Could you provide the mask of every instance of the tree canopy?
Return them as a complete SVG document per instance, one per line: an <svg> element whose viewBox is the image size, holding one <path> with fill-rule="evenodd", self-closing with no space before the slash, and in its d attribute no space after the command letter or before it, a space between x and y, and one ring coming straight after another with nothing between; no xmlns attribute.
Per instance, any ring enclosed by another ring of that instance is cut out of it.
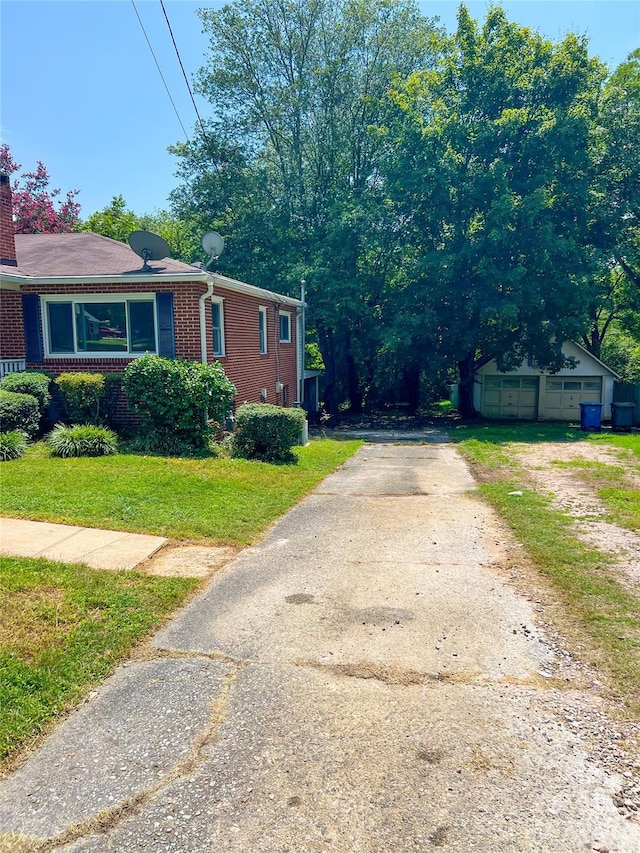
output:
<svg viewBox="0 0 640 853"><path fill-rule="evenodd" d="M380 131L384 144L379 170L386 175L389 195L404 226L404 239L413 258L409 289L396 300L395 323L416 329L412 350L427 356L434 349L459 365L461 405L466 415L472 413L473 377L478 367L494 358L502 370L514 369L525 359L552 370L565 366L560 346L567 338L579 338L585 323L588 293L581 283L592 272L586 248L589 204L590 132L604 69L597 60L589 59L584 41L570 35L557 45L507 20L502 8L492 8L481 28L462 6L456 32L434 68L413 74L392 89L388 123ZM426 327L415 328L416 313L431 320Z"/></svg>
<svg viewBox="0 0 640 853"><path fill-rule="evenodd" d="M41 233L57 233L71 231L79 220L80 205L76 200L79 190L69 190L63 199L58 198L61 192L60 188L50 188L50 179L48 171L41 161L38 161L35 171L22 173L12 181L12 197L15 232L28 234ZM21 169L21 165L15 162L8 144L1 144L0 149L0 171L10 177Z"/></svg>
<svg viewBox="0 0 640 853"><path fill-rule="evenodd" d="M450 380L460 380L462 414L473 415L473 379L478 368L493 358L506 371L526 361L554 372L563 366L562 343L571 338L614 365L639 364L640 301L640 49L612 72L589 53L586 38L571 34L555 42L509 20L502 8L491 5L479 24L462 4L455 33L449 35L421 14L414 0L235 0L221 8L198 10L210 50L197 78L197 89L211 104L212 120L191 142L174 144L180 183L171 196L171 209L138 216L120 195L80 224L74 190L56 212L44 167L22 176L32 199L39 198L53 220L21 217L25 227L92 230L123 241L137 228L156 231L172 246L173 256L189 262L202 259L200 236L213 229L225 236L226 249L215 269L267 288L297 296L302 279L307 284L309 340L325 368L324 403L330 412L394 402L418 407L424 394L441 394ZM17 169L6 146L0 151L11 172Z"/></svg>
<svg viewBox="0 0 640 853"><path fill-rule="evenodd" d="M475 369L493 357L504 370L527 360L554 371L563 365L561 344L567 337L584 342L599 356L604 336L637 309L635 279L640 274L638 231L639 51L611 75L589 52L585 38L570 34L557 43L508 20L502 8L490 7L481 25L461 5L456 33L448 37L409 0L237 0L219 10L199 10L211 49L197 83L215 111L205 140L175 146L183 184L173 194L174 210L226 235L229 250L219 265L264 286L297 292L299 280L305 278L310 305L309 324L326 366L325 404L333 411L346 401L354 408L395 400L417 405L421 384L441 388L444 377L460 376L464 414L473 414L472 385Z"/></svg>

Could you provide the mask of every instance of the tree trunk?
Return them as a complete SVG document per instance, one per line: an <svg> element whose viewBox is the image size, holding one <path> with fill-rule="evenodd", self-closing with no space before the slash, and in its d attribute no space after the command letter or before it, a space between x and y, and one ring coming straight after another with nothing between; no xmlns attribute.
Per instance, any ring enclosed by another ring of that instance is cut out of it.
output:
<svg viewBox="0 0 640 853"><path fill-rule="evenodd" d="M335 347L334 342L334 337L331 331L327 330L319 323L317 323L318 339L319 347L324 361L325 369L323 380L324 390L324 408L327 413L335 416L338 412L339 404L337 392Z"/></svg>
<svg viewBox="0 0 640 853"><path fill-rule="evenodd" d="M460 378L459 386L458 409L461 416L465 419L473 419L478 417L478 413L475 408L474 401L475 355L472 351L464 359L458 362Z"/></svg>
<svg viewBox="0 0 640 853"><path fill-rule="evenodd" d="M416 365L404 366L403 373L403 391L402 395L403 399L408 405L409 410L412 414L416 413L419 407L420 399L420 368Z"/></svg>
<svg viewBox="0 0 640 853"><path fill-rule="evenodd" d="M350 350L350 343L349 336L347 336L347 356L346 354L347 368L348 392L349 397L350 409L353 413L360 414L363 412L363 397L358 369L356 362Z"/></svg>

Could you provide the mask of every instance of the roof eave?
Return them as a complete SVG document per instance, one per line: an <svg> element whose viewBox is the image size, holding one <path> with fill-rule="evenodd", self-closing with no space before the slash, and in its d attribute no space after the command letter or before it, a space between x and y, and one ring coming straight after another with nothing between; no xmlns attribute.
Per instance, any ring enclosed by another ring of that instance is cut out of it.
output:
<svg viewBox="0 0 640 853"><path fill-rule="evenodd" d="M101 284L134 284L138 282L147 284L155 281L165 283L199 281L206 283L208 279L207 275L195 268L193 272L169 273L153 273L115 274L75 276L22 276L19 280L23 284L42 286L51 285L74 285Z"/></svg>
<svg viewBox="0 0 640 853"><path fill-rule="evenodd" d="M12 291L20 291L22 283L28 279L24 276L14 274L4 273L0 273L0 289Z"/></svg>
<svg viewBox="0 0 640 853"><path fill-rule="evenodd" d="M249 284L214 273L208 274L214 285L245 294L264 298L276 303L293 307L300 308L303 304L301 300Z"/></svg>
<svg viewBox="0 0 640 853"><path fill-rule="evenodd" d="M580 349L586 354L593 359L604 368L613 375L616 379L620 379L620 375L618 373L588 350L585 346L584 346L575 340L571 342Z"/></svg>

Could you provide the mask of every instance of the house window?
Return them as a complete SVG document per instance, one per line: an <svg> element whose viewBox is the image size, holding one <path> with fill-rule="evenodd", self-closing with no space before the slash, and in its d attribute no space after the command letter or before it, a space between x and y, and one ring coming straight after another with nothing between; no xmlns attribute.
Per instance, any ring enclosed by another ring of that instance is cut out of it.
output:
<svg viewBox="0 0 640 853"><path fill-rule="evenodd" d="M267 308L263 306L259 306L259 348L260 354L267 354Z"/></svg>
<svg viewBox="0 0 640 853"><path fill-rule="evenodd" d="M78 355L90 353L104 357L114 355L128 355L157 352L155 299L149 294L140 297L102 296L78 298L66 296L57 298L53 297L43 300L45 324L45 338L48 355Z"/></svg>
<svg viewBox="0 0 640 853"><path fill-rule="evenodd" d="M213 352L214 356L223 357L225 353L224 324L224 318L223 301L219 298L212 298L212 312L213 334Z"/></svg>
<svg viewBox="0 0 640 853"><path fill-rule="evenodd" d="M291 343L291 318L289 313L281 311L279 314L279 339L281 343Z"/></svg>

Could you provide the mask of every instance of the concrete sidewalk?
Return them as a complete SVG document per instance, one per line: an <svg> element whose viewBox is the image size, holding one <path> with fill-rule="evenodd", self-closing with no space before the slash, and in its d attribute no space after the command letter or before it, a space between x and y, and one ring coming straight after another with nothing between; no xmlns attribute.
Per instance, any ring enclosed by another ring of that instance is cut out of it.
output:
<svg viewBox="0 0 640 853"><path fill-rule="evenodd" d="M622 819L611 798L622 782L593 760L565 717L566 708L602 709L574 683L557 690L552 676L571 678L571 660L557 661L529 603L511 587L500 567L518 550L490 509L473 495L474 482L453 445L367 445L281 520L258 546L244 550L211 580L202 593L151 640L143 656L123 666L86 703L61 723L24 765L0 783L0 831L36 848L37 839L49 839L47 849L75 853L112 853L130 851L193 853L321 853L426 853L437 846L458 853L582 853L586 850L635 853L640 849L640 825Z"/></svg>
<svg viewBox="0 0 640 853"><path fill-rule="evenodd" d="M169 540L162 537L49 523L2 517L0 521L0 554L13 556L40 557L70 563L84 563L93 568L112 570L132 569L151 556Z"/></svg>

